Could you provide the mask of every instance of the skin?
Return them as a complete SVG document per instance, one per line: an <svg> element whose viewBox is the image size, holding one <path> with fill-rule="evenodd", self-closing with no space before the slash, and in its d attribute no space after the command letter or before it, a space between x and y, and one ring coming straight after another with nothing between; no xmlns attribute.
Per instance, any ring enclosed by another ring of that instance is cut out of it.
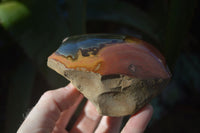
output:
<svg viewBox="0 0 200 133"><path fill-rule="evenodd" d="M71 83L67 86L56 90L48 91L43 94L37 104L35 105L18 130L17 133L75 133L115 133L119 132L121 123L122 121L122 117L116 117L100 116L95 109L95 107L88 100L79 117L70 131L66 131L65 128L69 122L70 119L79 104L83 98L83 96ZM143 133L153 113L153 109L151 105L147 105L136 114L132 115L121 132L124 133Z"/></svg>

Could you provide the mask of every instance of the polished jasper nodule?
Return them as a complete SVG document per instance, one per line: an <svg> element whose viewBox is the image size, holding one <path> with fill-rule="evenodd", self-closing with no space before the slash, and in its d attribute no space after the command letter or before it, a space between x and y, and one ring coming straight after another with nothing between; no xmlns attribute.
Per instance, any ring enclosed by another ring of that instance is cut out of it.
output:
<svg viewBox="0 0 200 133"><path fill-rule="evenodd" d="M100 114L111 116L122 116L135 113L145 105L163 89L167 84L171 76L166 64L165 59L159 51L151 45L144 41L133 37L129 37L122 35L98 34L90 34L86 35L73 36L64 40L60 47L48 58L48 66L72 82L73 85L87 98L93 103Z"/></svg>

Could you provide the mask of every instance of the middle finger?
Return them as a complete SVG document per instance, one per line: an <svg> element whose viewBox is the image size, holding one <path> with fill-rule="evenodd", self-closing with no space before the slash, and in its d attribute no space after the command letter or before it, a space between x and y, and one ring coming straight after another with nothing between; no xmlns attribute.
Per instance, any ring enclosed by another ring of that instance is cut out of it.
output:
<svg viewBox="0 0 200 133"><path fill-rule="evenodd" d="M73 105L68 109L62 112L57 122L56 121L56 126L60 128L65 129L65 128L69 122L69 121L71 118L71 117L77 108L83 98L83 95L80 95L77 99L75 103L73 104L75 105Z"/></svg>
<svg viewBox="0 0 200 133"><path fill-rule="evenodd" d="M74 125L71 131L69 132L72 133L93 133L93 132L98 124L101 118L101 117L97 111L96 110L94 106L91 102L88 101L85 106L78 119Z"/></svg>

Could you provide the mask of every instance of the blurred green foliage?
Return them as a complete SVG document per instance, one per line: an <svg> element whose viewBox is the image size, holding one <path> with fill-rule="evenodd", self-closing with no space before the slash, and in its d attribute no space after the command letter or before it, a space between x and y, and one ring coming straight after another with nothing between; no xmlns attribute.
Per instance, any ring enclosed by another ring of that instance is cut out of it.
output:
<svg viewBox="0 0 200 133"><path fill-rule="evenodd" d="M55 51L65 37L76 34L93 33L98 33L102 32L113 33L126 34L138 37L147 41L159 48L166 58L170 68L173 72L173 78L171 83L164 91L161 96L153 100L154 109L156 113L154 113L153 122L162 118L162 114L164 114L186 98L195 95L193 98L199 100L197 97L200 92L199 87L200 72L199 65L199 53L193 50L199 48L199 41L195 32L191 31L191 25L197 5L197 0L170 0L172 1L164 0L108 0L41 0L20 0L16 1L10 0L2 0L0 3L0 56L3 57L1 61L0 72L1 76L0 83L0 103L2 108L1 112L0 122L5 123L0 126L0 132L4 132L11 133L16 131L23 119L23 115L33 106L44 91L57 88L65 85L69 82L46 66L47 57ZM180 57L180 52L182 53Z"/></svg>
<svg viewBox="0 0 200 133"><path fill-rule="evenodd" d="M12 2L4 2L0 4L0 21L1 25L5 28L8 28L15 24L16 22L26 17L27 15L28 17L29 11L24 5L20 3L15 1L10 1Z"/></svg>

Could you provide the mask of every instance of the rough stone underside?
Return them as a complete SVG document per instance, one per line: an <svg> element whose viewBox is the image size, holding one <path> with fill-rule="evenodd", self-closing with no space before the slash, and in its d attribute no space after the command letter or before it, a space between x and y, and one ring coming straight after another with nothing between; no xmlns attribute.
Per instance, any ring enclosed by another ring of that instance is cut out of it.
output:
<svg viewBox="0 0 200 133"><path fill-rule="evenodd" d="M136 113L140 109L145 105L150 102L150 100L158 94L166 85L168 83L168 79L139 79L133 78L123 75L118 74L112 75L107 75L103 76L97 73L68 69L62 64L52 59L48 59L48 66L72 82L73 85L89 100L94 104L98 112L103 115L112 116L123 116Z"/></svg>

